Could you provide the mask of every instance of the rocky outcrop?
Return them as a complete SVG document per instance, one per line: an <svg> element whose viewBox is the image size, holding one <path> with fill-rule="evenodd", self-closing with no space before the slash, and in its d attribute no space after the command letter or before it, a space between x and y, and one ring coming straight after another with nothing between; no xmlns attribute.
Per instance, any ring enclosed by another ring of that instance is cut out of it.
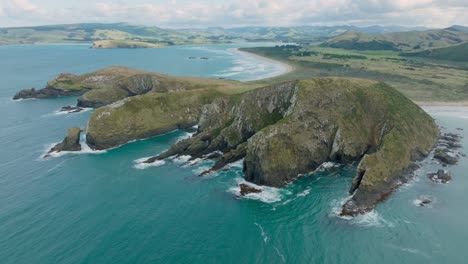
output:
<svg viewBox="0 0 468 264"><path fill-rule="evenodd" d="M69 106L65 106L61 108L60 112L75 113L77 113L83 111L84 109L80 107Z"/></svg>
<svg viewBox="0 0 468 264"><path fill-rule="evenodd" d="M427 174L427 177L432 181L435 183L443 183L443 184L447 183L452 180L452 177L450 173L446 170L439 170L435 173L431 173Z"/></svg>
<svg viewBox="0 0 468 264"><path fill-rule="evenodd" d="M371 210L405 180L405 174L415 169L414 162L427 156L440 133L432 118L416 105L394 89L382 83L354 79L322 78L310 80L286 82L237 94L230 94L213 88L197 89L166 93L149 93L128 98L99 109L93 114L88 125L87 143L94 148L103 149L117 146L132 140L150 137L178 129L198 125L197 133L191 138L177 142L167 151L146 161L148 163L179 155L191 155L192 159L209 157L216 160L215 165L201 175L223 168L229 163L244 159L245 180L256 184L281 187L302 175L312 172L325 162L346 163L359 162L356 175L350 188L351 198L343 207L342 215L354 215Z"/></svg>
<svg viewBox="0 0 468 264"><path fill-rule="evenodd" d="M81 95L87 91L85 90L65 90L57 89L49 87L45 87L47 88L37 90L33 88L22 90L18 92L14 95L13 100L26 99L41 99L58 97L69 96L77 96Z"/></svg>
<svg viewBox="0 0 468 264"><path fill-rule="evenodd" d="M418 202L418 206L421 207L425 207L431 204L432 202L431 200L427 198L424 198Z"/></svg>
<svg viewBox="0 0 468 264"><path fill-rule="evenodd" d="M62 142L54 146L48 153L48 155L54 152L71 151L80 151L81 149L80 138L81 130L82 129L74 127L76 128L72 128L68 129L67 135Z"/></svg>
<svg viewBox="0 0 468 264"><path fill-rule="evenodd" d="M145 94L151 92L160 93L175 92L200 88L205 87L219 87L232 85L236 83L232 81L226 81L186 77L174 77L161 74L145 72L124 67L110 67L97 71L81 75L76 75L68 73L63 73L48 82L45 88L38 90L33 88L20 91L12 99L42 98L48 98L64 96L80 96L77 100L77 107L98 108L129 97Z"/></svg>
<svg viewBox="0 0 468 264"><path fill-rule="evenodd" d="M457 164L459 159L462 154L457 151L461 146L460 142L462 137L453 133L445 133L439 137L437 147L434 152L434 156L433 158L439 162L444 166Z"/></svg>
<svg viewBox="0 0 468 264"><path fill-rule="evenodd" d="M260 193L263 191L261 190L246 184L242 183L240 184L239 185L240 191L240 195L244 196L251 193Z"/></svg>

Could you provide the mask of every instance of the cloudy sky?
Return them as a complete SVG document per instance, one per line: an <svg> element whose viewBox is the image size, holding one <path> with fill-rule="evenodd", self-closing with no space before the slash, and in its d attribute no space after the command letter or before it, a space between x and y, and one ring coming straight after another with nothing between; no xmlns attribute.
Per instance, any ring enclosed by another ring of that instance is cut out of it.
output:
<svg viewBox="0 0 468 264"><path fill-rule="evenodd" d="M0 27L41 25L50 24L86 22L128 22L132 24L151 25L176 28L181 27L194 27L223 26L227 27L260 25L265 26L318 25L341 25L345 24L360 25L391 25L414 26L445 27L455 24L468 25L468 0L241 0L201 0L197 1L179 0L135 0L131 1L115 0L80 0L76 1L56 0L0 0Z"/></svg>

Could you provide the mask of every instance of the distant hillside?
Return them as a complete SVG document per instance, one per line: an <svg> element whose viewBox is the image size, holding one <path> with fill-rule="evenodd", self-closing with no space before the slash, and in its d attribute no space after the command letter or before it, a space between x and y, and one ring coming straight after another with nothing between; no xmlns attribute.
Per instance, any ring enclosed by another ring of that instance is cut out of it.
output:
<svg viewBox="0 0 468 264"><path fill-rule="evenodd" d="M446 29L437 29L421 31L398 32L382 34L370 34L352 31L348 31L338 36L323 43L324 44L321 45L336 48L359 50L392 50L413 51L431 48L440 48L463 43L468 41L468 31L466 27L458 26L454 26Z"/></svg>
<svg viewBox="0 0 468 264"><path fill-rule="evenodd" d="M443 48L431 49L420 51L418 52L402 53L399 55L410 57L423 57L433 59L442 60L459 61L468 62L468 42L461 44Z"/></svg>
<svg viewBox="0 0 468 264"><path fill-rule="evenodd" d="M366 27L344 26L306 26L284 27L248 27L228 28L216 27L200 29L165 29L157 27L140 26L123 23L102 24L98 23L86 23L82 24L55 25L31 27L0 28L0 45L17 44L52 43L88 43L100 41L119 41L124 47L136 42L144 42L151 43L147 46L187 44L216 43L227 43L237 40L254 42L269 41L305 43L319 42L332 38L350 30L372 33L381 33L411 30L409 28L390 26L374 26Z"/></svg>
<svg viewBox="0 0 468 264"><path fill-rule="evenodd" d="M204 36L192 36L186 33L157 27L152 27L131 25L124 23L103 24L97 23L88 23L84 24L73 24L30 27L0 28L0 44L23 44L46 43L88 43L96 41L105 40L136 41L142 41L151 43L176 44L201 43L215 43L216 40L207 38Z"/></svg>

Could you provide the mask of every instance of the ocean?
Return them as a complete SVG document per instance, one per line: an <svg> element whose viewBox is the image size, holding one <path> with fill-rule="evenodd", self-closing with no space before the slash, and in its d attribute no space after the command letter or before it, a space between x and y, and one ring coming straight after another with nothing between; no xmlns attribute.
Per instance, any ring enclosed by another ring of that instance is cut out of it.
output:
<svg viewBox="0 0 468 264"><path fill-rule="evenodd" d="M232 164L229 170L198 178L197 173L210 165L207 160L188 165L184 157L149 167L140 167L139 159L160 153L180 138L188 136L187 132L179 131L145 140L133 142L112 150L97 152L88 149L78 154L67 154L47 159L41 158L49 146L62 140L68 127L85 125L92 111L72 114L56 113L62 106L75 104L75 97L38 100L11 101L11 97L20 89L33 87L40 88L60 72L85 73L107 66L120 65L170 74L248 80L271 77L285 70L283 66L235 52L233 48L255 44L181 46L156 49L136 49L96 50L84 45L29 45L0 47L0 263L303 263L467 263L468 216L468 162L462 157L458 165L446 168L453 172L453 180L447 184L434 184L425 175L442 167L428 159L411 182L401 187L373 211L365 215L350 219L338 217L337 212L345 199L355 171L355 164L317 172L281 189L265 187L261 194L253 194L241 199L237 198L238 184L243 181L241 163ZM462 142L465 151L468 146L468 108L426 107L428 111L445 130L462 134L465 138ZM433 202L429 207L417 207L417 201L429 197ZM189 60L190 56L210 58L206 60Z"/></svg>

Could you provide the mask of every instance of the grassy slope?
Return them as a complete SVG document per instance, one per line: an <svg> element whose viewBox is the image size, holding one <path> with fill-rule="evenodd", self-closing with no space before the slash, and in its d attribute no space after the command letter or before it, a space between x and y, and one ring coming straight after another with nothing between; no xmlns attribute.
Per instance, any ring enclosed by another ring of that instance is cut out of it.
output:
<svg viewBox="0 0 468 264"><path fill-rule="evenodd" d="M436 61L420 58L408 58L399 56L398 52L390 51L354 51L313 46L295 47L246 48L242 50L281 61L292 65L295 69L287 74L267 80L269 82L332 76L365 78L388 83L412 99L418 101L453 101L468 100L468 63L444 61Z"/></svg>
<svg viewBox="0 0 468 264"><path fill-rule="evenodd" d="M447 29L438 29L423 31L419 31L399 32L383 34L371 34L349 31L338 36L323 43L323 45L335 48L339 48L357 50L405 50L407 51L424 49L429 48L436 48L459 44L468 41L468 31L460 30L456 30L452 27Z"/></svg>
<svg viewBox="0 0 468 264"><path fill-rule="evenodd" d="M468 62L468 42L461 44L443 48L423 50L424 51L414 52L403 53L400 55L407 57L420 57L433 59L440 60L448 60L453 61Z"/></svg>

